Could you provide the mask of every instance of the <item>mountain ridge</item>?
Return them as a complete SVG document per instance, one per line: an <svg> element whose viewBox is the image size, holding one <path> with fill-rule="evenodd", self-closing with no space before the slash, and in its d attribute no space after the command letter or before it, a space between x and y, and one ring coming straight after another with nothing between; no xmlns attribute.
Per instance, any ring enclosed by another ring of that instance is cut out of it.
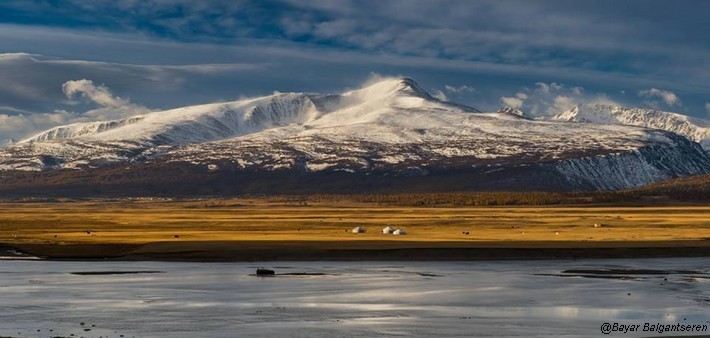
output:
<svg viewBox="0 0 710 338"><path fill-rule="evenodd" d="M665 130L677 133L701 144L705 150L710 150L710 120L706 120L676 113L662 111L651 109L625 107L617 105L593 104L591 105L579 105L567 111L552 116L550 119L560 121L632 125Z"/></svg>
<svg viewBox="0 0 710 338"><path fill-rule="evenodd" d="M116 181L149 186L166 180L161 175L168 172L200 178L205 182L218 182L210 189L222 189L224 184L239 184L231 192L259 190L253 185L287 190L286 185L267 181L278 178L304 190L316 189L303 182L337 191L357 190L355 181L370 182L372 190L395 185L399 189L440 189L448 186L435 187L434 181L449 182L451 188L457 188L452 179L457 177L470 183L457 185L466 189L543 189L576 190L611 190L631 188L667 179L710 172L710 157L699 145L671 132L626 125L530 120L518 110L506 109L493 113L483 113L474 108L433 98L410 78L389 78L340 94L279 93L264 97L186 107L150 113L123 120L87 123L54 128L0 150L0 175L5 172L6 181L0 180L0 187L12 186L8 172L25 171L39 172L32 181L39 185L57 175L43 172L60 171L64 181L82 184L70 177L98 177L106 173ZM176 182L187 182L186 177L175 177ZM22 173L13 177L31 177Z"/></svg>

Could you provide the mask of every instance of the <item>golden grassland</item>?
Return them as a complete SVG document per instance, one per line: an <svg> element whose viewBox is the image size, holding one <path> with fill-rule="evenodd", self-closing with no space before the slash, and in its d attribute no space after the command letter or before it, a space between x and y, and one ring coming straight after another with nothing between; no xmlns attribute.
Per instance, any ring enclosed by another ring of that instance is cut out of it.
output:
<svg viewBox="0 0 710 338"><path fill-rule="evenodd" d="M490 241L543 241L576 242L709 240L710 236L710 206L583 206L407 207L348 201L311 202L305 203L270 199L180 200L114 200L0 203L0 242L10 245L33 244L140 244L159 242L252 241L377 242L381 241L451 243ZM381 229L388 225L407 230L407 236L382 235ZM368 230L363 234L353 234L349 230L360 225ZM604 224L601 228L594 228L595 223Z"/></svg>

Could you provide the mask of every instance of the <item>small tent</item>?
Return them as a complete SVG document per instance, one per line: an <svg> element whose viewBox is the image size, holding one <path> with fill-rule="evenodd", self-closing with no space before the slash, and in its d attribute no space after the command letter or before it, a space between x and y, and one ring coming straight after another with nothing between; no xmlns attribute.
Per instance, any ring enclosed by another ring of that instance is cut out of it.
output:
<svg viewBox="0 0 710 338"><path fill-rule="evenodd" d="M396 230L393 227L389 226L388 226L384 228L383 227L382 232L384 234L391 234Z"/></svg>
<svg viewBox="0 0 710 338"><path fill-rule="evenodd" d="M391 234L396 235L406 235L406 231L403 229L398 229L396 230Z"/></svg>
<svg viewBox="0 0 710 338"><path fill-rule="evenodd" d="M361 227L357 226L359 227L356 227L351 230L353 234L354 233L365 233L365 228Z"/></svg>

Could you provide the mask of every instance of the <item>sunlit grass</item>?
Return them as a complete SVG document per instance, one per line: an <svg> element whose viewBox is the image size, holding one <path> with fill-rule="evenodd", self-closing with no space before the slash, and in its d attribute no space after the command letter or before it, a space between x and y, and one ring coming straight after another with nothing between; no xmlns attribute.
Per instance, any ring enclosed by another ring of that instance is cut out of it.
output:
<svg viewBox="0 0 710 338"><path fill-rule="evenodd" d="M418 241L442 242L447 241L610 241L623 240L644 241L710 239L710 206L584 207L538 207L534 206L496 207L398 207L345 201L331 202L311 202L307 205L255 199L245 200L234 199L215 201L138 201L39 203L0 203L0 243L143 243L163 241L213 241L217 240L282 241L357 241L361 240ZM406 229L408 234L404 236L383 235L381 229L387 225ZM352 234L349 230L356 226L365 227L368 231L363 234ZM604 224L602 228L593 228L595 223Z"/></svg>

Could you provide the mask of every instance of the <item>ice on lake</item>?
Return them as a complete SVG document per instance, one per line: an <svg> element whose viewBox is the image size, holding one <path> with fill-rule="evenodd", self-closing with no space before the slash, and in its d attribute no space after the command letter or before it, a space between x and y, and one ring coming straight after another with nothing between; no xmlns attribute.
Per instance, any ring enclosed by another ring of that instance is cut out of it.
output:
<svg viewBox="0 0 710 338"><path fill-rule="evenodd" d="M0 336L23 337L120 337L183 337L292 336L296 337L451 336L543 337L557 336L582 337L602 336L600 326L605 322L710 324L710 267L705 258L667 259L462 262L311 262L211 263L32 261L0 260ZM640 272L625 274L563 273L569 269L582 270L609 269L654 269L657 273ZM277 273L324 273L316 276L293 275L270 277L257 277L253 275L257 267L273 268ZM655 336L648 332L613 336Z"/></svg>

